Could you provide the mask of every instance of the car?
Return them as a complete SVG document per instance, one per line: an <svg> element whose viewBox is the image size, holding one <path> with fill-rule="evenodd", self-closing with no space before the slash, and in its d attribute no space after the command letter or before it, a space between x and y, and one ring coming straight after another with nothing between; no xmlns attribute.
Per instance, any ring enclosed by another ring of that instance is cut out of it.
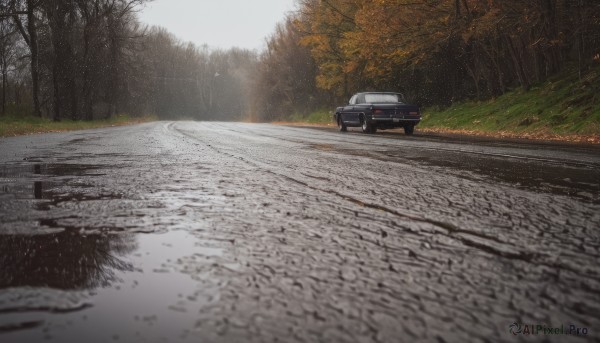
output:
<svg viewBox="0 0 600 343"><path fill-rule="evenodd" d="M363 133L374 133L378 130L382 130L399 128L403 128L406 135L412 135L414 132L414 128L421 120L421 113L418 106L405 103L404 97L401 93L385 92L363 92L353 95L346 106L336 108L333 119L337 124L340 131L345 132L348 127L362 127Z"/></svg>

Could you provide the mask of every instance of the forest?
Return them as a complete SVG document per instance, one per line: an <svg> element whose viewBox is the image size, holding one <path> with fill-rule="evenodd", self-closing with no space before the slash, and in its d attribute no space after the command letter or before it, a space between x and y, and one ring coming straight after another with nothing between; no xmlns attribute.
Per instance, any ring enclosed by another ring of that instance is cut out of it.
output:
<svg viewBox="0 0 600 343"><path fill-rule="evenodd" d="M235 120L246 114L246 108L250 66L257 61L257 53L234 48L228 51L213 50L180 41L165 29L141 24L136 15L146 0L0 0L0 67L2 75L1 115L27 115L43 116L58 121L66 119L79 120L105 119L120 113L135 115L153 114L163 119L185 118Z"/></svg>
<svg viewBox="0 0 600 343"><path fill-rule="evenodd" d="M146 0L0 0L0 71L2 75L1 115L34 115L60 120L66 119L85 120L110 117L121 112L133 115L154 114L163 119L185 118L201 120L244 120L263 121L284 120L295 114L330 108L345 101L354 92L366 90L398 91L404 93L410 101L423 105L447 106L467 99L490 99L517 88L525 90L569 69L582 78L600 65L600 1L590 0L298 0L294 11L279 23L260 52L233 48L223 51L180 41L166 30L141 24L136 13Z"/></svg>

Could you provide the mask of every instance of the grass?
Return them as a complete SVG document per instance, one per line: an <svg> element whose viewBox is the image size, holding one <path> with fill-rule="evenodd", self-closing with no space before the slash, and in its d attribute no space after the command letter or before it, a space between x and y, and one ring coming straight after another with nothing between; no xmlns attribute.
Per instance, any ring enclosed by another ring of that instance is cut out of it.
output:
<svg viewBox="0 0 600 343"><path fill-rule="evenodd" d="M126 125L157 120L156 116L132 117L123 114L115 116L107 120L81 121L63 120L65 121L55 122L49 119L34 117L18 117L14 116L0 117L0 137L5 137L22 135L39 133L58 132L78 130L97 128Z"/></svg>
<svg viewBox="0 0 600 343"><path fill-rule="evenodd" d="M320 109L307 115L295 114L289 119L293 122L298 122L314 124L328 124L333 122L332 115L329 110Z"/></svg>
<svg viewBox="0 0 600 343"><path fill-rule="evenodd" d="M486 101L470 101L456 104L446 109L432 108L425 108L423 120L420 124L420 128L440 128L458 130L471 130L485 132L509 132L517 134L533 134L538 133L564 135L600 135L600 68L595 68L579 80L577 72L566 72L553 78L549 81L535 86L528 91L520 89L509 92L497 98Z"/></svg>

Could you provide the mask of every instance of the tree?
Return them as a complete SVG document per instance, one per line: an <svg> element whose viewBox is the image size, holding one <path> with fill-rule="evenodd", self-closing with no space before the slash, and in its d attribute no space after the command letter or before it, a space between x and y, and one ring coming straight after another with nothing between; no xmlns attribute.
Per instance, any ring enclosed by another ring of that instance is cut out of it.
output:
<svg viewBox="0 0 600 343"><path fill-rule="evenodd" d="M24 40L28 45L30 52L30 67L32 86L32 95L35 115L41 118L41 113L39 97L39 56L37 30L35 13L41 0L11 0L7 9L9 13L3 12L12 16ZM27 28L26 30L19 15L26 15L27 21Z"/></svg>
<svg viewBox="0 0 600 343"><path fill-rule="evenodd" d="M2 87L1 114L6 115L7 95L7 90L9 83L8 76L9 78L9 69L14 62L15 57L14 46L14 37L16 33L8 18L0 18L0 71L2 79Z"/></svg>
<svg viewBox="0 0 600 343"><path fill-rule="evenodd" d="M301 44L302 34L294 23L295 18L289 17L277 26L274 33L267 41L267 48L260 57L254 83L251 89L253 109L252 110L253 118L259 120L283 120L291 114L298 113L304 114L331 103L331 95L328 91L324 91L317 88L318 68L309 48Z"/></svg>
<svg viewBox="0 0 600 343"><path fill-rule="evenodd" d="M310 49L319 69L317 84L320 88L347 95L358 90L380 89L410 92L414 98L424 103L443 104L470 97L480 98L499 95L511 88L519 86L526 90L534 83L540 82L561 71L565 65L577 61L580 71L590 65L593 56L600 47L600 3L590 0L536 0L532 1L496 0L303 0L298 3L299 9L295 17L296 26L303 36L301 42Z"/></svg>

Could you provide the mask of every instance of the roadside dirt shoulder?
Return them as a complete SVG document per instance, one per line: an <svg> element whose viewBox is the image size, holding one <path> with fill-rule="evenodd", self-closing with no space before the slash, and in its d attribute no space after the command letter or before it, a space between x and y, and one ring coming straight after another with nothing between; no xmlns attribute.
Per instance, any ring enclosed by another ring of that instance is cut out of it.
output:
<svg viewBox="0 0 600 343"><path fill-rule="evenodd" d="M462 130L442 128L417 128L415 132L430 134L455 136L462 136L481 137L499 139L520 139L536 141L551 141L577 143L588 144L600 144L600 135L563 135L537 132L535 133L518 133L506 131L492 132L488 132L473 130ZM304 127L336 128L334 123L324 124L300 122L272 122L272 124L280 125Z"/></svg>

